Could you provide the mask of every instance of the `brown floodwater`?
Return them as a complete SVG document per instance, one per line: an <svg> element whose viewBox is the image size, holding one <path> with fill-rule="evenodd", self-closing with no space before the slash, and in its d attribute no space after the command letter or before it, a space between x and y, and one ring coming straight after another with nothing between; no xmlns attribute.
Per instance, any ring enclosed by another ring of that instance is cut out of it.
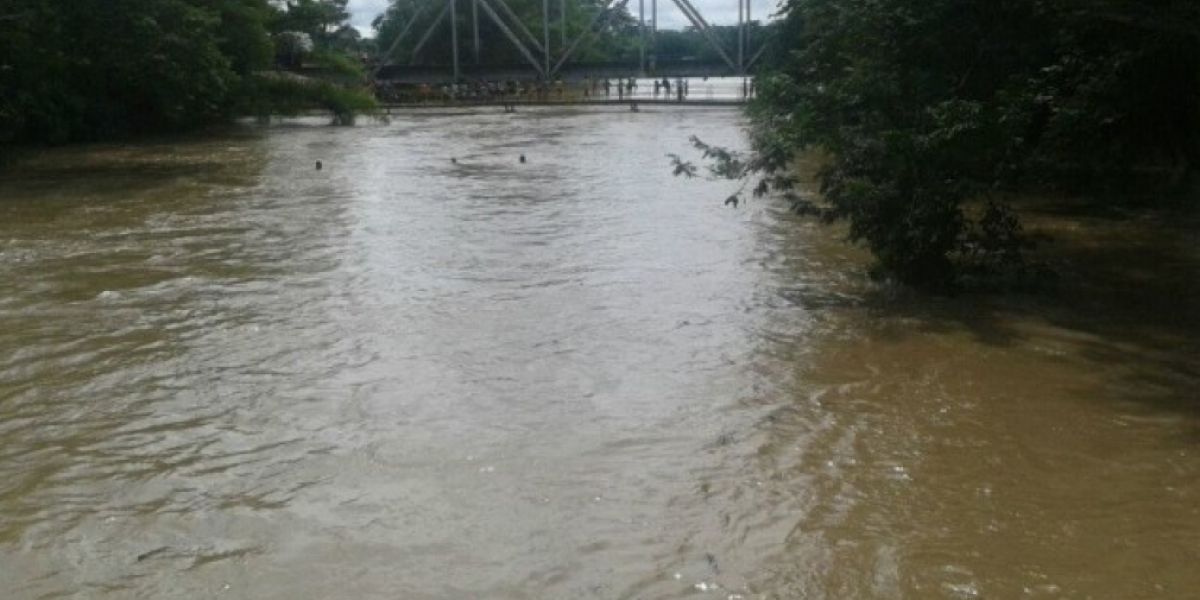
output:
<svg viewBox="0 0 1200 600"><path fill-rule="evenodd" d="M863 253L767 199L725 208L732 183L672 178L666 152L686 153L689 134L723 144L743 144L739 113L718 109L410 113L347 129L300 121L192 138L45 151L0 175L0 592L4 598L540 599L1189 598L1200 596L1200 258L1194 220L1048 206L1030 215L1061 278L1056 289L1032 296L928 298L868 282Z"/></svg>

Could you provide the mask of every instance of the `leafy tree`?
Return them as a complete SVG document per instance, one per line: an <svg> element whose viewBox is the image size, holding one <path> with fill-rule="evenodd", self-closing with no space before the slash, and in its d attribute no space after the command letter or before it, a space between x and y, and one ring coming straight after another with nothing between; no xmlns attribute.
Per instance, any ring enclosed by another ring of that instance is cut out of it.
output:
<svg viewBox="0 0 1200 600"><path fill-rule="evenodd" d="M288 68L298 68L302 66L303 59L308 56L315 50L315 46L310 35L299 31L282 31L274 36L276 59L279 65Z"/></svg>
<svg viewBox="0 0 1200 600"><path fill-rule="evenodd" d="M209 2L192 2L200 8L209 7L220 17L220 24L217 34L218 44L221 51L229 60L231 68L242 77L269 65L273 54L273 49L268 28L274 13L270 6L260 0L216 0Z"/></svg>
<svg viewBox="0 0 1200 600"><path fill-rule="evenodd" d="M307 34L317 46L324 48L354 49L353 45L346 47L347 30L354 31L347 23L349 14L346 8L348 0L284 0L273 26L274 32L293 31ZM357 34L350 37L357 42Z"/></svg>
<svg viewBox="0 0 1200 600"><path fill-rule="evenodd" d="M1136 172L1173 173L1159 179L1174 183L1190 176L1200 152L1200 5L1188 0L790 0L784 4L778 47L758 79L759 98L751 108L753 153L743 156L697 142L719 175L737 178L761 177L754 191L760 195L775 190L790 196L800 211L849 222L849 239L868 245L885 273L915 285L938 288L1021 280L1030 272L1023 259L1019 222L996 192L1032 185L1079 186L1130 179ZM826 154L819 199L795 194L794 158L811 149ZM688 173L690 166L677 159L677 171Z"/></svg>
<svg viewBox="0 0 1200 600"><path fill-rule="evenodd" d="M370 104L365 93L318 84L282 86L261 73L271 67L274 51L269 28L281 20L293 18L265 0L8 0L0 17L0 151L12 143L57 143L110 138L133 133L183 130L220 122L246 112L271 112L273 106L292 106L298 103L331 107L346 122L348 112ZM333 43L338 43L344 10L325 10L318 28ZM344 9L344 0L318 3Z"/></svg>
<svg viewBox="0 0 1200 600"><path fill-rule="evenodd" d="M6 24L3 37L7 45L0 104L11 118L2 128L7 138L52 141L109 137L121 132L180 129L207 122L226 114L231 106L231 90L237 89L239 74L235 69L235 60L222 51L222 45L238 52L238 67L248 69L255 53L239 46L234 26L224 39L220 34L224 17L233 25L238 17L235 10L226 15L184 0L82 0L66 4L33 0L15 0L25 17Z"/></svg>

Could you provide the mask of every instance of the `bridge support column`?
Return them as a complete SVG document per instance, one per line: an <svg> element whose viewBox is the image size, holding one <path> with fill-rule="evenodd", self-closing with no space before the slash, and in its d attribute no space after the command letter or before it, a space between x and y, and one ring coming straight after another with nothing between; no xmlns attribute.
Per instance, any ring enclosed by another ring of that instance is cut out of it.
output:
<svg viewBox="0 0 1200 600"><path fill-rule="evenodd" d="M657 26L657 0L651 0L651 9L650 46L650 67L652 71L656 70L657 64L656 42Z"/></svg>
<svg viewBox="0 0 1200 600"><path fill-rule="evenodd" d="M478 8L479 0L471 0L472 12L473 36L473 45L474 61L477 65L481 63L481 50L479 29Z"/></svg>
<svg viewBox="0 0 1200 600"><path fill-rule="evenodd" d="M745 25L744 9L746 4L746 0L738 0L738 21L737 42L738 46L737 51L737 59L738 75L744 74L744 37Z"/></svg>
<svg viewBox="0 0 1200 600"><path fill-rule="evenodd" d="M546 79L549 80L550 70L550 53L549 30L548 26L549 20L549 0L543 0L543 10L542 14L543 20L543 33L544 55L544 69L543 71L546 75Z"/></svg>
<svg viewBox="0 0 1200 600"><path fill-rule="evenodd" d="M750 37L751 29L750 25L751 21L751 12L752 0L745 0L746 8L746 13L745 18L746 24L744 38L744 46L748 54L750 47ZM748 69L750 65L749 62L744 65L744 69Z"/></svg>
<svg viewBox="0 0 1200 600"><path fill-rule="evenodd" d="M639 37L639 67L640 75L644 77L646 72L645 53L646 40L645 27L645 0L639 0L639 25L638 29Z"/></svg>
<svg viewBox="0 0 1200 600"><path fill-rule="evenodd" d="M457 14L456 10L457 0L448 0L450 8L451 32L452 53L453 73L454 80L457 84L460 78L460 72L458 50L458 45Z"/></svg>

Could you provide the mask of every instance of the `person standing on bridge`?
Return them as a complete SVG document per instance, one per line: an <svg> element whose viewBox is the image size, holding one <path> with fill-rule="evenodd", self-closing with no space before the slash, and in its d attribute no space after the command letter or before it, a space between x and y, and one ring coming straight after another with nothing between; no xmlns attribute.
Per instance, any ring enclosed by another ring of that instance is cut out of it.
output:
<svg viewBox="0 0 1200 600"><path fill-rule="evenodd" d="M605 77L603 85L606 98L610 97L611 93L611 81Z"/></svg>

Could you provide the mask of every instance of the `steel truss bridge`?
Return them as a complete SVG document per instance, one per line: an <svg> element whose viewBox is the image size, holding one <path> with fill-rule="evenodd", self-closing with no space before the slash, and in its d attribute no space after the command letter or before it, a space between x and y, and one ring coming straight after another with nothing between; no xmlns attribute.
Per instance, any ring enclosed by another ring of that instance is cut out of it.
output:
<svg viewBox="0 0 1200 600"><path fill-rule="evenodd" d="M473 79L501 80L534 78L547 81L559 78L616 78L652 75L666 77L709 77L745 75L767 47L762 43L754 54L749 54L750 42L748 25L751 19L751 0L738 0L737 47L731 51L719 40L713 28L690 0L669 0L688 20L720 58L720 62L666 61L654 60L654 50L658 19L658 0L638 0L639 61L636 65L621 63L571 63L573 54L607 25L612 16L625 9L631 0L605 0L605 4L573 39L568 39L566 24L566 0L556 0L561 37L557 54L552 50L550 36L551 0L542 0L542 35L540 40L517 16L505 0L432 0L419 3L415 12L382 55L374 74L375 80L402 84L447 83ZM524 63L512 65L479 65L481 53L479 27L481 12L483 17L491 21L524 58ZM422 50L440 29L448 17L452 59L450 66L423 66L415 64ZM438 10L437 15L421 35L412 51L413 61L408 65L390 64L391 58L399 46L414 33L414 25L430 10ZM458 14L462 3L470 4L474 62L466 65L460 61ZM651 18L647 21L647 2Z"/></svg>

